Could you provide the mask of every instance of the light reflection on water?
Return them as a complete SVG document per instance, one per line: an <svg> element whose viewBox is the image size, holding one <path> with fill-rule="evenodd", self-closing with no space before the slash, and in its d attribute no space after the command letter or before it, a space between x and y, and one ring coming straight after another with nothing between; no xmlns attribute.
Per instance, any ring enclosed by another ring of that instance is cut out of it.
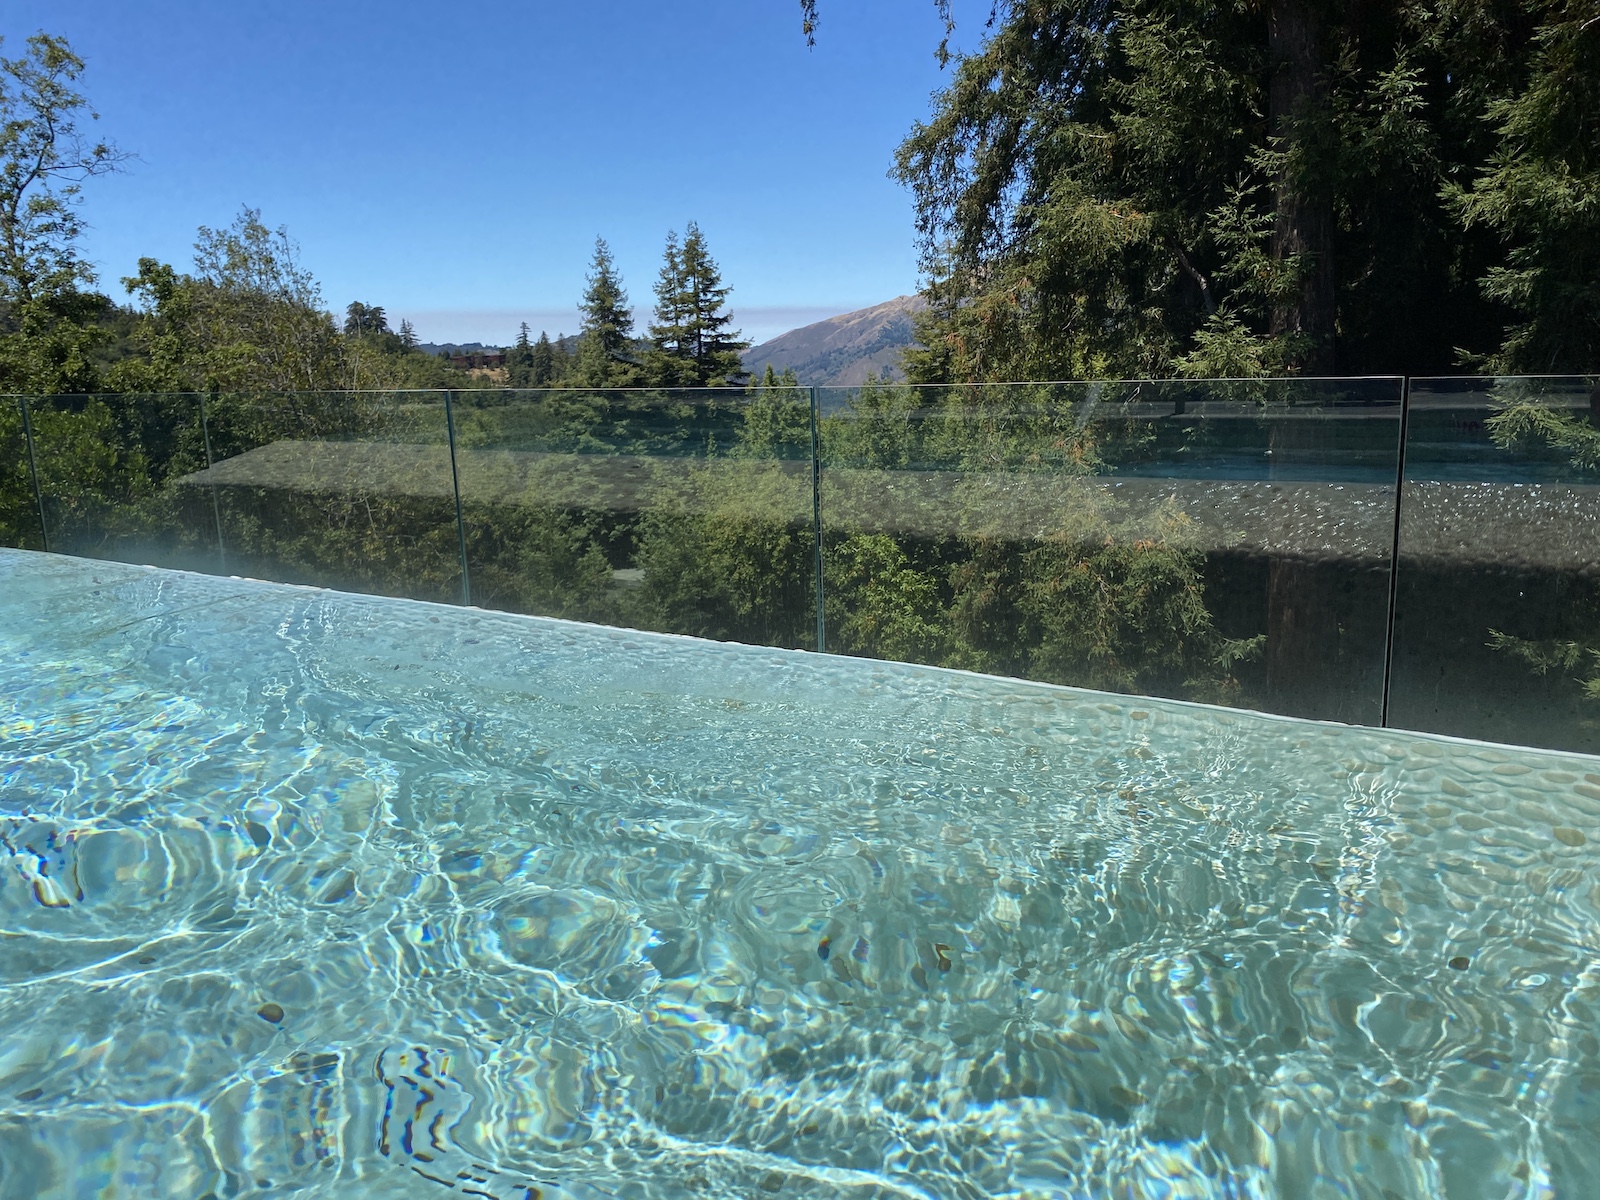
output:
<svg viewBox="0 0 1600 1200"><path fill-rule="evenodd" d="M1600 761L698 641L0 551L0 1195L831 1197L1545 1196L1582 1194L1600 1159Z"/></svg>

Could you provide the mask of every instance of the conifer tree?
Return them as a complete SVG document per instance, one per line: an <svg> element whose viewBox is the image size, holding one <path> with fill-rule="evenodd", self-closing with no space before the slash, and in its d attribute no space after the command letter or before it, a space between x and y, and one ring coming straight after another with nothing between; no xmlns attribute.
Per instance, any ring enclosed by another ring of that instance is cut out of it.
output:
<svg viewBox="0 0 1600 1200"><path fill-rule="evenodd" d="M583 317L578 358L578 377L581 384L592 387L627 386L635 382L636 372L626 356L631 347L633 319L624 287L606 240L597 237L586 288L579 307Z"/></svg>
<svg viewBox="0 0 1600 1200"><path fill-rule="evenodd" d="M1535 34L1527 83L1519 93L1490 101L1486 116L1498 127L1495 150L1470 190L1456 185L1446 193L1466 226L1493 229L1507 246L1504 260L1484 273L1484 291L1516 315L1501 348L1484 364L1494 371L1542 373L1592 372L1600 368L1600 10L1582 0L1555 0L1547 23Z"/></svg>
<svg viewBox="0 0 1600 1200"><path fill-rule="evenodd" d="M379 305L369 305L355 300L347 306L343 332L348 336L363 336L369 334L381 334L389 332L385 308Z"/></svg>
<svg viewBox="0 0 1600 1200"><path fill-rule="evenodd" d="M662 386L700 386L726 384L731 377L743 374L740 352L749 346L732 327L733 317L724 308L731 289L723 284L719 268L709 254L703 234L695 222L689 222L681 245L675 233L668 234L662 269L655 288L657 321L650 326L652 380Z"/></svg>
<svg viewBox="0 0 1600 1200"><path fill-rule="evenodd" d="M951 80L899 150L897 174L913 190L933 303L918 325L926 353L908 358L918 381L1212 374L1229 371L1431 374L1457 367L1461 348L1544 369L1584 362L1570 318L1592 304L1592 192L1593 100L1600 29L1591 0L1398 0L1393 5L1338 5L1322 0L1183 0L996 0L991 30L973 51L948 55ZM1505 302L1529 316L1505 343ZM1502 272L1508 244L1517 262Z"/></svg>
<svg viewBox="0 0 1600 1200"><path fill-rule="evenodd" d="M704 238L696 223L691 221L687 227L682 250L683 272L689 287L694 353L700 383L723 382L730 376L742 373L740 354L750 343L743 341L740 331L732 328L733 317L724 307L731 288L723 285L719 268L707 251Z"/></svg>
<svg viewBox="0 0 1600 1200"><path fill-rule="evenodd" d="M521 322L517 339L505 355L505 366L509 385L516 388L537 386L532 379L533 355L529 335L529 325L525 322Z"/></svg>
<svg viewBox="0 0 1600 1200"><path fill-rule="evenodd" d="M415 349L418 345L418 339L413 326L408 319L402 318L399 330L399 337L404 348L408 350Z"/></svg>
<svg viewBox="0 0 1600 1200"><path fill-rule="evenodd" d="M692 386L697 382L693 359L692 294L686 284L683 254L675 231L668 231L662 265L654 290L656 296L655 321L647 328L651 346L647 359L650 382L657 386Z"/></svg>
<svg viewBox="0 0 1600 1200"><path fill-rule="evenodd" d="M542 330L539 338L534 344L531 351L530 380L532 387L549 387L557 380L556 359L554 349L546 332Z"/></svg>

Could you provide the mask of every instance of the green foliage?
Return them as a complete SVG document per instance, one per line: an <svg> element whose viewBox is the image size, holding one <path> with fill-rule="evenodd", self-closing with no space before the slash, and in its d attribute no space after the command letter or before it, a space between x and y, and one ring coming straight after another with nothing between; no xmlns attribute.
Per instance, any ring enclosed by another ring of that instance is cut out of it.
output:
<svg viewBox="0 0 1600 1200"><path fill-rule="evenodd" d="M513 387L524 388L541 385L534 384L531 379L534 357L534 348L529 336L529 327L527 322L520 322L518 337L513 346L505 352L505 367L509 384Z"/></svg>
<svg viewBox="0 0 1600 1200"><path fill-rule="evenodd" d="M252 387L312 391L338 387L347 382L334 323L323 307L319 286L299 262L298 250L282 226L272 231L261 222L259 211L245 208L228 229L218 230L202 226L196 244L196 273L188 283L192 335L204 375L204 386L226 390Z"/></svg>
<svg viewBox="0 0 1600 1200"><path fill-rule="evenodd" d="M1492 100L1486 116L1497 125L1498 141L1491 159L1470 186L1454 185L1448 193L1458 214L1468 226L1483 225L1501 235L1506 247L1505 262L1490 269L1484 282L1489 295L1505 304L1518 316L1501 348L1486 360L1491 370L1545 373L1584 372L1600 366L1600 25L1592 3L1569 0L1541 5L1551 18L1536 34L1525 88Z"/></svg>
<svg viewBox="0 0 1600 1200"><path fill-rule="evenodd" d="M84 290L95 278L76 248L83 224L76 205L84 180L116 170L123 157L110 143L85 139L79 121L98 119L76 87L84 65L65 40L42 33L28 39L25 53L17 58L0 57L0 391L45 393L94 389L99 378L94 355L103 334L99 324L108 303L104 297Z"/></svg>
<svg viewBox="0 0 1600 1200"><path fill-rule="evenodd" d="M596 517L540 507L520 507L508 510L476 506L469 512L469 559L479 565L473 576L474 601L481 606L535 612L547 615L596 621L620 615L614 595L612 568L597 540L599 529Z"/></svg>
<svg viewBox="0 0 1600 1200"><path fill-rule="evenodd" d="M837 416L828 419L823 425L823 443L830 463L877 470L903 469L922 458L921 448L926 426L919 420L920 397L914 389L883 384L870 378L851 398L848 417Z"/></svg>
<svg viewBox="0 0 1600 1200"><path fill-rule="evenodd" d="M787 369L779 376L768 363L762 379L752 382L746 389L748 400L734 453L742 457L788 459L809 459L812 451L810 401L808 393L799 387L793 371Z"/></svg>
<svg viewBox="0 0 1600 1200"><path fill-rule="evenodd" d="M855 534L845 538L828 552L825 580L827 596L837 615L832 632L838 649L848 654L910 662L941 663L951 659L951 635L937 577L914 566L903 548L887 534Z"/></svg>
<svg viewBox="0 0 1600 1200"><path fill-rule="evenodd" d="M542 330L537 341L529 341L529 329L525 321L521 326L518 339L506 356L507 383L513 388L543 388L557 386L565 379L569 362L568 356L553 345L546 332Z"/></svg>
<svg viewBox="0 0 1600 1200"><path fill-rule="evenodd" d="M1260 650L1260 639L1223 637L1206 603L1205 563L1182 511L1131 509L1101 482L1108 463L1135 460L1152 434L1122 411L1137 387L918 389L873 382L821 421L830 648L850 653L1015 674L1057 682L1223 700L1242 692L1236 666ZM568 389L455 393L456 443L474 601L483 605L756 643L809 647L815 633L810 392L775 374L746 390L697 393ZM214 392L206 396L114 395L40 405L41 475L57 548L436 599L460 595L451 467L439 394ZM0 512L19 527L25 497Z"/></svg>
<svg viewBox="0 0 1600 1200"><path fill-rule="evenodd" d="M659 500L640 516L637 561L644 573L641 616L645 627L750 643L802 647L814 644L812 611L814 542L810 516L810 472L786 469L783 463L742 456L696 462L681 485L662 491Z"/></svg>
<svg viewBox="0 0 1600 1200"><path fill-rule="evenodd" d="M1249 5L1190 0L1000 0L983 44L954 60L950 82L899 150L896 173L914 192L932 305L917 321L921 349L906 355L911 378L924 382L1321 371L1427 374L1449 370L1466 348L1500 369L1593 370L1600 341L1600 224L1595 155L1600 94L1599 24L1582 0L1543 0L1517 7L1488 0L1337 6L1294 0Z"/></svg>
<svg viewBox="0 0 1600 1200"><path fill-rule="evenodd" d="M1489 647L1520 661L1536 676L1563 679L1576 686L1585 700L1600 704L1600 639L1592 635L1582 639L1526 639L1490 628ZM1600 614L1600 602L1591 594L1584 603L1591 628Z"/></svg>
<svg viewBox="0 0 1600 1200"><path fill-rule="evenodd" d="M1175 362L1178 374L1193 378L1232 379L1264 377L1270 373L1265 357L1269 348L1253 335L1241 319L1224 309L1213 312L1195 332L1192 349Z"/></svg>
<svg viewBox="0 0 1600 1200"><path fill-rule="evenodd" d="M382 306L370 305L354 300L347 307L343 331L347 336L359 337L389 334L386 312Z"/></svg>
<svg viewBox="0 0 1600 1200"><path fill-rule="evenodd" d="M1039 631L1028 674L1114 691L1179 692L1190 676L1208 671L1227 652L1214 633L1211 615L1204 605L1200 555L1168 542L1108 538L1098 546L1062 532L1025 555L1019 609Z"/></svg>
<svg viewBox="0 0 1600 1200"><path fill-rule="evenodd" d="M694 386L695 381L693 322L693 298L686 285L682 250L675 231L668 231L662 265L654 290L656 296L655 321L647 328L651 346L647 361L653 384L664 387Z"/></svg>
<svg viewBox="0 0 1600 1200"><path fill-rule="evenodd" d="M189 566L211 566L215 556L208 553L213 523L199 509L196 491L173 486L178 478L207 464L196 396L123 394L28 397L49 546L54 551ZM16 411L0 415L0 452L15 451L0 476L0 524L8 543L39 547L42 540L29 463Z"/></svg>
<svg viewBox="0 0 1600 1200"><path fill-rule="evenodd" d="M27 452L21 406L16 398L0 399L0 545L40 550L43 546L38 513L33 488L33 476Z"/></svg>
<svg viewBox="0 0 1600 1200"><path fill-rule="evenodd" d="M100 322L111 303L102 295L70 288L41 294L11 306L0 320L0 390L28 394L52 394L96 391L102 378L96 355L106 336Z"/></svg>
<svg viewBox="0 0 1600 1200"><path fill-rule="evenodd" d="M627 296L610 250L603 238L597 238L586 289L580 303L582 327L575 367L576 382L585 387L627 387L637 382L638 370L631 360L633 319Z"/></svg>
<svg viewBox="0 0 1600 1200"><path fill-rule="evenodd" d="M85 178L115 170L123 156L108 142L83 139L79 126L81 118L99 119L75 88L85 66L64 39L41 33L28 39L26 53L18 58L0 58L0 303L22 306L45 296L72 291L93 279L89 267L77 254L76 243L83 226L75 204Z"/></svg>
<svg viewBox="0 0 1600 1200"><path fill-rule="evenodd" d="M1570 412L1553 408L1535 398L1521 397L1508 402L1486 421L1493 442L1503 449L1529 451L1552 449L1561 453L1579 471L1600 470L1600 429Z"/></svg>
<svg viewBox="0 0 1600 1200"><path fill-rule="evenodd" d="M732 316L723 309L731 289L722 284L720 271L708 252L703 235L694 221L689 223L681 246L674 231L668 233L662 268L655 287L657 320L648 328L651 348L646 361L652 384L665 387L692 387L724 384L743 372L740 352L749 347L731 328Z"/></svg>
<svg viewBox="0 0 1600 1200"><path fill-rule="evenodd" d="M1600 470L1600 431L1591 421L1568 410L1554 407L1538 394L1539 381L1514 382L1503 388L1499 410L1485 422L1495 446L1532 458L1555 459L1581 474ZM1579 638L1524 638L1490 628L1488 646L1524 663L1534 675L1567 679L1576 684L1586 699L1600 702L1600 588L1590 579L1576 581L1577 596L1574 605L1579 614L1576 625L1591 631ZM1594 395L1600 398L1600 385Z"/></svg>
<svg viewBox="0 0 1600 1200"><path fill-rule="evenodd" d="M530 350L528 360L528 377L527 386L538 387L545 387L555 385L564 373L563 369L566 363L566 354L557 355L547 334L542 330L540 337Z"/></svg>
<svg viewBox="0 0 1600 1200"><path fill-rule="evenodd" d="M843 652L918 661L1093 687L1217 699L1237 697L1241 686L1234 667L1259 655L1263 638L1227 638L1219 632L1205 602L1204 558L1192 545L1191 522L1175 507L1129 511L1098 482L1110 462L1136 461L1152 435L1145 422L1125 419L1121 406L1139 391L1099 385L1065 391L1049 386L917 388L871 383L858 390L847 409L824 419L826 563L830 637Z"/></svg>
<svg viewBox="0 0 1600 1200"><path fill-rule="evenodd" d="M322 306L320 287L299 261L298 250L284 228L268 229L257 211L245 208L228 230L200 228L193 275L184 275L152 258L140 259L138 275L123 282L144 308L131 337L132 353L106 371L106 382L120 391L291 391L452 386L461 378L445 361L420 353L408 325L398 334L389 330L383 307L355 301L348 306L342 333Z"/></svg>
<svg viewBox="0 0 1600 1200"><path fill-rule="evenodd" d="M148 306L146 378L138 379L131 363L121 381L124 386L167 386L183 390L324 390L353 384L344 342L321 303L320 289L298 260L298 251L284 229L271 230L262 223L258 211L245 208L227 230L201 227L196 245L195 274L187 277L152 259L141 259L139 275L125 281L130 291Z"/></svg>
<svg viewBox="0 0 1600 1200"><path fill-rule="evenodd" d="M57 519L69 525L105 504L127 503L143 495L149 488L148 462L138 444L127 445L105 400L94 398L70 407L34 406L32 416L35 449L41 481L48 481Z"/></svg>

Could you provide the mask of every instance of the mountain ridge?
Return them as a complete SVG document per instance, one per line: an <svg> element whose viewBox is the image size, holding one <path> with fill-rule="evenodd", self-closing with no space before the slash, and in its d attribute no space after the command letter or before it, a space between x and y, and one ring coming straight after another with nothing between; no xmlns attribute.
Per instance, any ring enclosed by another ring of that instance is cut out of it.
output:
<svg viewBox="0 0 1600 1200"><path fill-rule="evenodd" d="M792 368L801 384L847 386L863 384L870 373L882 378L902 373L901 353L916 342L911 316L927 307L922 295L903 295L882 303L843 314L791 330L746 351L742 357L745 369L758 379L770 363L776 373Z"/></svg>

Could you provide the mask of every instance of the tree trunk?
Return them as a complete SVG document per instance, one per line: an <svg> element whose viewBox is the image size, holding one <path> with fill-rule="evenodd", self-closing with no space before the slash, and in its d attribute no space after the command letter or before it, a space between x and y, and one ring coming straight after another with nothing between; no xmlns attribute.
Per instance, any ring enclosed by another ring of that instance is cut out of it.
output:
<svg viewBox="0 0 1600 1200"><path fill-rule="evenodd" d="M1276 183L1272 254L1277 263L1298 257L1305 260L1304 272L1294 292L1274 305L1271 333L1304 335L1307 345L1295 355L1295 364L1306 374L1331 374L1334 369L1334 339L1336 310L1333 203L1318 165L1306 160L1316 149L1304 146L1304 137L1324 118L1327 99L1323 57L1323 20L1317 0L1273 0L1269 10L1269 127L1280 148L1289 152L1288 160Z"/></svg>
<svg viewBox="0 0 1600 1200"><path fill-rule="evenodd" d="M1289 156L1276 184L1272 251L1275 262L1303 259L1302 274L1294 291L1274 305L1270 332L1299 336L1291 364L1309 376L1333 373L1336 306L1333 201L1309 156L1317 151L1303 141L1321 119L1327 102L1323 57L1323 19L1317 0L1272 0L1269 10L1270 132ZM1274 558L1269 565L1267 671L1268 702L1276 711L1307 717L1342 716L1348 683L1339 667L1341 633L1328 570L1286 558ZM1269 441L1279 461L1296 449L1314 451L1320 421L1273 420Z"/></svg>

